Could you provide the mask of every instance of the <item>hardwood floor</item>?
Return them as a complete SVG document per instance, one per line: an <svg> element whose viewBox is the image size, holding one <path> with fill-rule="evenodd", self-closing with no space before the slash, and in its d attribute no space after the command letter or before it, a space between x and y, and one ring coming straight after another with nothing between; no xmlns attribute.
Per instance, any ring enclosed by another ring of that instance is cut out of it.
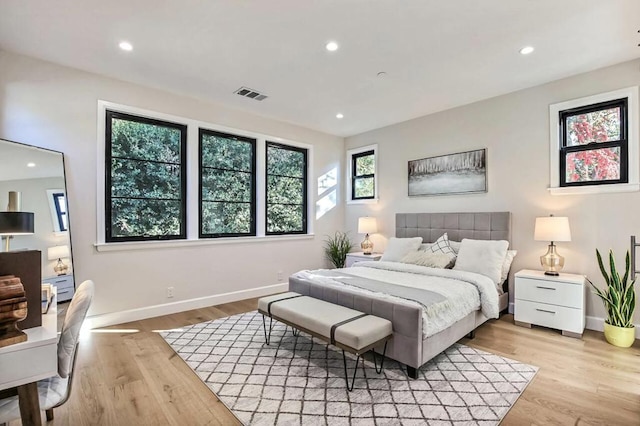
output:
<svg viewBox="0 0 640 426"><path fill-rule="evenodd" d="M55 410L54 425L235 425L240 423L171 349L156 332L257 309L257 298L223 305L114 326L94 331L83 337L80 344L76 375L70 401ZM474 340L462 339L462 343L490 352L538 366L540 371L503 421L504 425L640 425L640 344L637 339L632 349L619 349L607 344L602 334L587 330L581 340L561 336L559 332L540 328L527 329L515 326L511 314L480 326ZM17 420L12 426L21 424Z"/></svg>

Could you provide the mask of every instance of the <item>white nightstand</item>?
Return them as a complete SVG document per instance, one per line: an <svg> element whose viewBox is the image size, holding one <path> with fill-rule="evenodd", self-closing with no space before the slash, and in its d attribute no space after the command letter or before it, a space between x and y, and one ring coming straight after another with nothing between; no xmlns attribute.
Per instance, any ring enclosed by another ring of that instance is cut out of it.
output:
<svg viewBox="0 0 640 426"><path fill-rule="evenodd" d="M73 275L62 275L58 276L50 277L42 279L42 283L49 283L56 287L57 291L57 302L63 302L71 300L74 294L75 290L74 283L74 279Z"/></svg>
<svg viewBox="0 0 640 426"><path fill-rule="evenodd" d="M563 335L580 338L585 328L585 303L586 281L584 276L575 274L561 273L557 277L545 275L543 271L527 270L521 270L515 274L515 312L514 317L516 325L529 327L533 324L561 330Z"/></svg>
<svg viewBox="0 0 640 426"><path fill-rule="evenodd" d="M366 255L362 252L352 252L347 254L346 259L345 266L350 267L359 262L368 261L377 261L381 259L382 255L381 253L373 253L369 255Z"/></svg>

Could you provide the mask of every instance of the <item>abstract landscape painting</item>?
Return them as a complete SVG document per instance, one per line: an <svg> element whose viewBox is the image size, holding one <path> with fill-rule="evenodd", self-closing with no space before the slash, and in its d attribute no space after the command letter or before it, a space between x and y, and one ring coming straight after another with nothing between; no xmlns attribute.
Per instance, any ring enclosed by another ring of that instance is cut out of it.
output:
<svg viewBox="0 0 640 426"><path fill-rule="evenodd" d="M409 196L437 195L487 192L486 167L486 149L477 150L409 161L408 166L408 190Z"/></svg>

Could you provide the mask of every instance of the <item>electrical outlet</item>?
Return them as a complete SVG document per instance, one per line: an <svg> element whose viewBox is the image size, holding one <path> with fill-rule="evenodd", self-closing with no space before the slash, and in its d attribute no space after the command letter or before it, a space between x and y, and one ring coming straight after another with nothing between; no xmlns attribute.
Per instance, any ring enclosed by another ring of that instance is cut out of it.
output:
<svg viewBox="0 0 640 426"><path fill-rule="evenodd" d="M174 296L174 287L167 287L167 293L166 291L167 297L168 298L173 298Z"/></svg>
<svg viewBox="0 0 640 426"><path fill-rule="evenodd" d="M278 282L281 282L283 279L283 271L279 270L277 273L277 278Z"/></svg>

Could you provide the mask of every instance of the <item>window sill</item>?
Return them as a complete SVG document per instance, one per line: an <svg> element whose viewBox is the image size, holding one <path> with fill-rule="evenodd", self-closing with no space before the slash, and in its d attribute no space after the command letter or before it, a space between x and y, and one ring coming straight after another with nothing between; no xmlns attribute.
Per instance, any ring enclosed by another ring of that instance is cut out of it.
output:
<svg viewBox="0 0 640 426"><path fill-rule="evenodd" d="M374 198L372 199L363 199L355 200L349 199L345 202L348 204L374 204L378 203L378 198Z"/></svg>
<svg viewBox="0 0 640 426"><path fill-rule="evenodd" d="M548 188L548 191L553 195L574 195L589 194L612 193L635 192L640 191L640 184L636 183L629 183L625 184L596 185L573 187L556 187Z"/></svg>
<svg viewBox="0 0 640 426"><path fill-rule="evenodd" d="M261 236L243 237L231 237L227 238L176 240L162 241L139 241L131 242L99 243L93 244L98 252L125 251L173 248L232 244L243 244L262 243L286 241L297 240L309 240L314 239L315 234L299 234L297 235Z"/></svg>

